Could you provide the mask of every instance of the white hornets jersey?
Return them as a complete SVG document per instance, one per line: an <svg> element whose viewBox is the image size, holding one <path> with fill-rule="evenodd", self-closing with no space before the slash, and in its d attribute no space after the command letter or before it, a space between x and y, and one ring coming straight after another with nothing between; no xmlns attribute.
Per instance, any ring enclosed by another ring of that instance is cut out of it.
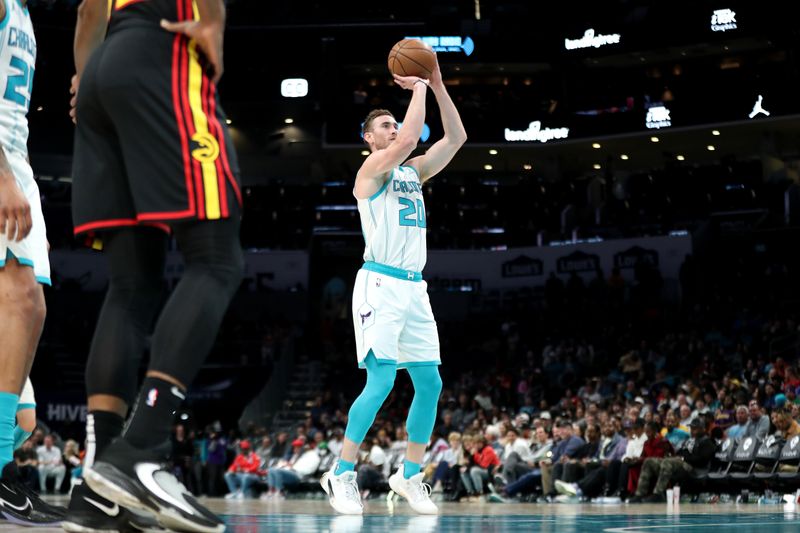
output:
<svg viewBox="0 0 800 533"><path fill-rule="evenodd" d="M420 180L416 170L410 166L400 166L393 169L389 178L381 189L368 199L358 199L358 207L366 246L363 261L377 263L408 271L421 272L426 262L426 215Z"/></svg>
<svg viewBox="0 0 800 533"><path fill-rule="evenodd" d="M0 142L5 150L17 151L27 158L28 123L26 116L29 109L34 75L36 56L36 42L29 13L18 0L4 0L6 11L5 16L0 22Z"/></svg>

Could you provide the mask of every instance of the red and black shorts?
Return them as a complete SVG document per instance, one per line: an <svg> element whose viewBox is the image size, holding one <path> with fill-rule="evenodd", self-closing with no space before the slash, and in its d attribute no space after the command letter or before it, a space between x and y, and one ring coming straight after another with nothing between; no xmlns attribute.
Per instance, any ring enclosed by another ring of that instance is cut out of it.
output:
<svg viewBox="0 0 800 533"><path fill-rule="evenodd" d="M240 216L241 198L237 160L215 86L205 71L200 52L194 41L165 31L156 24L141 21L113 30L89 61L80 83L73 168L72 207L75 234L134 225L154 225L167 230L171 223L189 220L212 220Z"/></svg>

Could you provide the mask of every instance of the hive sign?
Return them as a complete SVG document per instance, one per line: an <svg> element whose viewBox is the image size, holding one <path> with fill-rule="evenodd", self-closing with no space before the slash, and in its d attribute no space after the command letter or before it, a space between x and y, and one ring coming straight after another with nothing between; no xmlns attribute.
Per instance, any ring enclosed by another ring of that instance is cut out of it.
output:
<svg viewBox="0 0 800 533"><path fill-rule="evenodd" d="M595 29L587 29L582 38L574 39L565 38L564 42L566 50L570 50L594 47L595 48L611 44L618 44L621 38L621 34L610 34L606 35L600 34L595 34Z"/></svg>
<svg viewBox="0 0 800 533"><path fill-rule="evenodd" d="M504 134L505 140L510 142L517 141L535 141L545 143L554 139L564 139L568 137L569 133L569 128L541 128L541 121L535 121L530 123L526 130L512 130L505 127Z"/></svg>
<svg viewBox="0 0 800 533"><path fill-rule="evenodd" d="M405 39L417 39L431 46L437 52L456 52L463 51L468 57L472 54L475 48L473 40L469 37L451 36L409 36Z"/></svg>

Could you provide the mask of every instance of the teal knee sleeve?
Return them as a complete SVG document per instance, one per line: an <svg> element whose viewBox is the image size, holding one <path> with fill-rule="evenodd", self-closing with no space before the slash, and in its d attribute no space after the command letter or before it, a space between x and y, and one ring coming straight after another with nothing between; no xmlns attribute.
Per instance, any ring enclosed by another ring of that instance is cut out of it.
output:
<svg viewBox="0 0 800 533"><path fill-rule="evenodd" d="M360 444L364 439L380 408L392 389L396 374L396 364L380 364L371 351L365 360L367 376L367 382L365 388L352 405L348 415L348 422L345 434L347 439Z"/></svg>
<svg viewBox="0 0 800 533"><path fill-rule="evenodd" d="M26 431L17 425L14 429L14 435L13 433L14 441L14 450L19 449L24 442L30 437L32 433Z"/></svg>
<svg viewBox="0 0 800 533"><path fill-rule="evenodd" d="M409 412L407 423L408 441L420 444L427 444L433 430L436 420L438 401L442 388L442 382L437 366L427 366L409 367L408 371L415 390L415 394Z"/></svg>

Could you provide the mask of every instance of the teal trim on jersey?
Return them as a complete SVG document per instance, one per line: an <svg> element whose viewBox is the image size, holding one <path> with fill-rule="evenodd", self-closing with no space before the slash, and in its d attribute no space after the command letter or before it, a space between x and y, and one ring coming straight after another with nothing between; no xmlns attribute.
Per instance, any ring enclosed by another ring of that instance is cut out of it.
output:
<svg viewBox="0 0 800 533"><path fill-rule="evenodd" d="M400 269L379 263L368 261L362 265L362 269L386 275L402 280L420 282L423 280L422 273L413 271Z"/></svg>
<svg viewBox="0 0 800 533"><path fill-rule="evenodd" d="M0 259L0 268L4 267L7 261L11 259L16 259L20 265L35 268L32 260L25 258L19 258L9 249L7 249L7 254L5 259ZM50 277L39 276L35 276L35 279L38 283L49 286L53 286Z"/></svg>
<svg viewBox="0 0 800 533"><path fill-rule="evenodd" d="M25 266L33 267L34 265L33 261L29 259L17 257L9 248L7 251L6 258L0 261L0 266L4 266L7 260L16 259L20 265Z"/></svg>
<svg viewBox="0 0 800 533"><path fill-rule="evenodd" d="M33 403L19 403L17 407L17 411L23 410L26 409L35 409L37 404Z"/></svg>
<svg viewBox="0 0 800 533"><path fill-rule="evenodd" d="M387 188L390 181L392 181L392 177L390 177L390 178L386 180L381 188L374 194L370 197L369 198L369 202L373 201L379 197L386 189Z"/></svg>
<svg viewBox="0 0 800 533"><path fill-rule="evenodd" d="M4 30L8 23L10 19L10 7L8 1L6 1L5 4L6 8L6 12L4 17L2 21L0 21L0 31ZM0 50L1 48L4 43L0 43Z"/></svg>

